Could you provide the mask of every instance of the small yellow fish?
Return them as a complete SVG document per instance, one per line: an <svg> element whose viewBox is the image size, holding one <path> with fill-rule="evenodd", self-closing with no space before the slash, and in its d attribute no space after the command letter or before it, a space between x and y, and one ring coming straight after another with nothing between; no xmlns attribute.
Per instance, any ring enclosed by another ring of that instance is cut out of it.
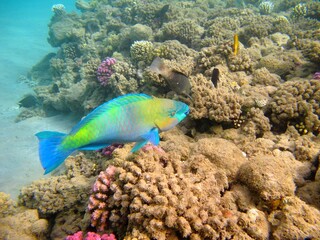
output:
<svg viewBox="0 0 320 240"><path fill-rule="evenodd" d="M239 44L238 34L235 34L234 37L233 51L234 55L237 55L239 52L240 47Z"/></svg>

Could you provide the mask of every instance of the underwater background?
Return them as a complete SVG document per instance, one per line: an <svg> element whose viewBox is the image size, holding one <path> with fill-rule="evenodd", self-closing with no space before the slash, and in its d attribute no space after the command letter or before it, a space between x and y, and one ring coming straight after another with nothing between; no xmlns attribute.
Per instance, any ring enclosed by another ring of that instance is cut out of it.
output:
<svg viewBox="0 0 320 240"><path fill-rule="evenodd" d="M19 113L19 101L27 94L33 93L32 86L29 82L24 81L30 68L39 61L49 52L54 50L46 40L48 32L48 22L52 14L51 9L53 2L35 1L19 1L4 1L1 3L0 14L1 33L0 40L0 77L1 93L0 97L1 117L0 168L0 190L9 193L15 198L19 193L19 189L24 185L42 176L43 172L40 163L33 160L38 158L36 137L33 135L40 129L54 125L61 130L66 129L64 124L68 124L68 119L64 116L58 116L46 119L35 118L22 122L16 123L16 118ZM64 4L71 10L76 10L73 1L64 1Z"/></svg>
<svg viewBox="0 0 320 240"><path fill-rule="evenodd" d="M225 0L173 1L118 0L10 1L1 2L0 13L0 111L0 239L254 239L320 239L320 2L309 0ZM189 116L169 132L160 132L160 146L147 145L134 154L130 154L133 144L115 143L98 151L79 151L68 157L63 165L46 176L39 160L36 133L48 130L68 133L77 122L103 103L128 93L144 93L155 97L172 99L186 103L190 108Z"/></svg>

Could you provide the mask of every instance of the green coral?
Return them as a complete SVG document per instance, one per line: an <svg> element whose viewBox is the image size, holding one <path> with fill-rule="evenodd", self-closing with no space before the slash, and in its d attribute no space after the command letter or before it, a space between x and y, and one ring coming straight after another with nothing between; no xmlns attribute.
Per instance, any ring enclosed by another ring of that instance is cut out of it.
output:
<svg viewBox="0 0 320 240"><path fill-rule="evenodd" d="M302 18L306 16L307 14L307 8L306 4L298 3L300 4L298 4L293 8L292 13L292 17L296 19Z"/></svg>
<svg viewBox="0 0 320 240"><path fill-rule="evenodd" d="M314 19L318 19L316 20L320 21L320 2L318 1L316 2L310 2L306 4L307 9L308 9L306 17L308 17Z"/></svg>

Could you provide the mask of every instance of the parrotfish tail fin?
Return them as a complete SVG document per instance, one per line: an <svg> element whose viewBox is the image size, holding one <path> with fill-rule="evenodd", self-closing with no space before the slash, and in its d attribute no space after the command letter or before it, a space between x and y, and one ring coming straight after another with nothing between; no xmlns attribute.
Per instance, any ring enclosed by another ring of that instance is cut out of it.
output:
<svg viewBox="0 0 320 240"><path fill-rule="evenodd" d="M157 128L153 128L151 131L146 134L145 134L142 136L141 136L144 140L137 142L131 150L132 153L135 152L141 148L149 142L150 142L155 145L158 145L160 140L159 137L159 132Z"/></svg>
<svg viewBox="0 0 320 240"><path fill-rule="evenodd" d="M75 149L69 150L63 150L59 149L59 147L64 138L65 138L66 134L57 132L45 131L36 134L37 139L38 137L39 143L39 155L42 167L43 167L45 171L44 175L45 174L49 173L58 167L74 150Z"/></svg>

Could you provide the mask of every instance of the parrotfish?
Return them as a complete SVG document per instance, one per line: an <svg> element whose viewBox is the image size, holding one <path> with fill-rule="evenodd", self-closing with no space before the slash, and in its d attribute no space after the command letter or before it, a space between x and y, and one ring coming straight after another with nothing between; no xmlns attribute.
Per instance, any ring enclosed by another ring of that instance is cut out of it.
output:
<svg viewBox="0 0 320 240"><path fill-rule="evenodd" d="M159 145L159 132L168 130L174 127L188 115L189 111L189 107L185 103L168 99L152 97L145 94L128 94L109 101L99 106L80 121L77 125L73 127L69 134L59 133L61 132L44 131L36 134L39 140L39 157L46 174L52 171L65 161L65 159L76 150L98 150L115 143L123 144L121 143L137 142L130 152L135 152L149 142L155 145Z"/></svg>
<svg viewBox="0 0 320 240"><path fill-rule="evenodd" d="M170 68L166 65L164 63L162 59L158 57L156 57L153 61L150 67L150 70L160 75L165 78L165 79L172 90L179 94L183 94L189 97L190 91L191 91L191 87L189 79L187 76L180 72Z"/></svg>

